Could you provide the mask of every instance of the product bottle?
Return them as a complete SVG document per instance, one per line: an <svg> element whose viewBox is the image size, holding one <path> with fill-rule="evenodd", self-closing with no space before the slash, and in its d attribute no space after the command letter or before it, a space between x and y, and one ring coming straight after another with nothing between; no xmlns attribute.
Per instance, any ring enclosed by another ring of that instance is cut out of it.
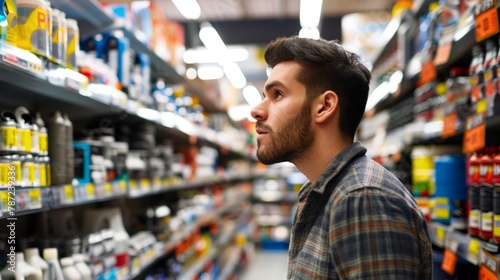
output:
<svg viewBox="0 0 500 280"><path fill-rule="evenodd" d="M69 118L67 114L64 114L64 120L66 135L66 140L65 138L66 143L65 148L66 146L66 177L67 175L66 182L68 184L70 184L74 178L74 159L73 138L73 125Z"/></svg>
<svg viewBox="0 0 500 280"><path fill-rule="evenodd" d="M485 97L491 96L497 94L498 90L496 86L497 74L497 45L491 40L486 41L486 51L484 63L484 89Z"/></svg>
<svg viewBox="0 0 500 280"><path fill-rule="evenodd" d="M493 166L492 155L495 148L489 147L485 149L485 153L479 158L479 174L480 196L480 209L481 213L480 224L480 229L479 236L484 240L488 241L492 238L493 234L493 188L491 183Z"/></svg>
<svg viewBox="0 0 500 280"><path fill-rule="evenodd" d="M48 136L50 164L50 173L51 183L54 185L62 185L66 184L67 164L67 152L65 148L67 144L66 139L66 130L65 121L63 117L59 111L55 111L52 115L48 122Z"/></svg>
<svg viewBox="0 0 500 280"><path fill-rule="evenodd" d="M74 261L74 265L80 274L81 278L81 280L92 280L92 272L90 268L85 262L85 256L82 254L74 254L72 257Z"/></svg>
<svg viewBox="0 0 500 280"><path fill-rule="evenodd" d="M479 197L480 195L479 175L479 155L482 151L478 151L469 156L469 178L470 184L468 187L468 198L470 207L469 216L469 223L468 230L470 235L474 237L479 237L480 219L480 202Z"/></svg>
<svg viewBox="0 0 500 280"><path fill-rule="evenodd" d="M74 266L74 262L72 258L70 257L65 257L60 260L61 267L64 277L65 280L80 280L82 279L80 274L76 268Z"/></svg>
<svg viewBox="0 0 500 280"><path fill-rule="evenodd" d="M64 276L60 265L58 259L58 252L56 248L47 248L43 250L43 257L47 263L48 265L47 274L47 278L43 279L46 280L64 280Z"/></svg>
<svg viewBox="0 0 500 280"><path fill-rule="evenodd" d="M48 266L46 262L40 256L38 248L28 248L24 250L24 253L26 258L26 262L33 267L41 270L43 279L46 279Z"/></svg>
<svg viewBox="0 0 500 280"><path fill-rule="evenodd" d="M471 94L471 98L472 104L480 100L484 97L484 67L483 69L484 61L484 55L482 49L480 45L474 45L472 52L472 59L471 64L469 69L470 73Z"/></svg>
<svg viewBox="0 0 500 280"><path fill-rule="evenodd" d="M24 254L21 252L16 252L15 255L14 265L8 263L7 261L7 266L1 271L2 279L7 280L42 280L42 272L41 270L31 266L25 262L24 258Z"/></svg>
<svg viewBox="0 0 500 280"><path fill-rule="evenodd" d="M45 126L45 123L41 117L40 112L36 112L34 123L38 126L38 134L39 134L38 138L39 138L38 142L39 146L38 148L39 154L44 156L49 154L48 153L48 139L47 130Z"/></svg>
<svg viewBox="0 0 500 280"><path fill-rule="evenodd" d="M493 159L492 181L493 187L493 209L494 213L493 230L493 239L495 243L500 243L500 147L497 147L497 152Z"/></svg>

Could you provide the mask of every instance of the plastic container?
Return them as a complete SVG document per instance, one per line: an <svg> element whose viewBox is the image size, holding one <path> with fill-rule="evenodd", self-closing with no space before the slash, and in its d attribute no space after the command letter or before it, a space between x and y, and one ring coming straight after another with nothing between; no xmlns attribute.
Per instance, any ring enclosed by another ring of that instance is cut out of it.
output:
<svg viewBox="0 0 500 280"><path fill-rule="evenodd" d="M48 266L47 273L47 278L43 279L45 280L65 280L64 277L60 264L58 260L58 252L56 248L47 248L43 250L43 257L46 262L47 262Z"/></svg>
<svg viewBox="0 0 500 280"><path fill-rule="evenodd" d="M15 258L14 267L8 264L0 273L3 280L42 280L42 270L36 268L26 263L24 257L24 253L20 252L15 252Z"/></svg>
<svg viewBox="0 0 500 280"><path fill-rule="evenodd" d="M0 152L14 152L18 150L18 138L17 125L14 113L7 111L3 111L0 116Z"/></svg>
<svg viewBox="0 0 500 280"><path fill-rule="evenodd" d="M81 276L79 272L74 266L74 261L72 257L64 257L66 258L61 258L60 262L63 275L65 280L82 280Z"/></svg>
<svg viewBox="0 0 500 280"><path fill-rule="evenodd" d="M48 48L48 41L49 39L47 29L48 24L47 3L45 0L17 0L18 20L18 35L17 46L22 49L27 50L43 57L49 57Z"/></svg>
<svg viewBox="0 0 500 280"><path fill-rule="evenodd" d="M46 279L47 275L48 265L46 261L40 256L38 248L28 248L24 250L26 261L26 262L33 267L41 270L43 279Z"/></svg>
<svg viewBox="0 0 500 280"><path fill-rule="evenodd" d="M17 131L18 133L18 151L21 152L25 152L29 153L31 152L32 144L32 138L31 134L30 125L26 122L25 117L26 116L30 117L29 116L29 111L24 107L20 106L15 110L15 114L18 127Z"/></svg>
<svg viewBox="0 0 500 280"><path fill-rule="evenodd" d="M35 118L34 123L37 125L38 129L38 154L43 156L48 155L48 139L47 128L45 127L45 123L41 117L40 113L38 111L35 116Z"/></svg>
<svg viewBox="0 0 500 280"><path fill-rule="evenodd" d="M77 270L81 276L81 280L92 280L92 272L90 268L85 262L85 256L82 254L74 254L72 257L74 261L74 266Z"/></svg>
<svg viewBox="0 0 500 280"><path fill-rule="evenodd" d="M13 46L17 46L17 41L18 33L17 29L18 19L16 1L14 0L0 0L0 7L4 8L0 10L0 40L2 40Z"/></svg>

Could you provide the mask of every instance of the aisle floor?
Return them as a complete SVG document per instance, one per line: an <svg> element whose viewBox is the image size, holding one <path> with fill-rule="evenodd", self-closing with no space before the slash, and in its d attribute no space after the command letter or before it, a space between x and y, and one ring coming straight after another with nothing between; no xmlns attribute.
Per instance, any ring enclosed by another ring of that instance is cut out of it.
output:
<svg viewBox="0 0 500 280"><path fill-rule="evenodd" d="M247 270L242 276L241 280L275 280L286 279L287 263L287 251L256 251L254 257L252 258Z"/></svg>

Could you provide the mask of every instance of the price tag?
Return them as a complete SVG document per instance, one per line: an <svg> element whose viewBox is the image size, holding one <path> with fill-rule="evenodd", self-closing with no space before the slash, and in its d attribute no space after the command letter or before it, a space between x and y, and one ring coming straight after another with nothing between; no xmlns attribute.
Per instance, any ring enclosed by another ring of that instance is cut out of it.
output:
<svg viewBox="0 0 500 280"><path fill-rule="evenodd" d="M31 201L30 209L37 209L42 208L42 202L41 193L40 189L30 189L29 192L30 201Z"/></svg>
<svg viewBox="0 0 500 280"><path fill-rule="evenodd" d="M151 188L151 181L148 179L141 179L140 181L141 189L144 190L149 191Z"/></svg>
<svg viewBox="0 0 500 280"><path fill-rule="evenodd" d="M456 111L445 116L443 120L443 129L441 133L441 137L444 138L451 137L455 135L456 133L456 126L458 118L458 115Z"/></svg>
<svg viewBox="0 0 500 280"><path fill-rule="evenodd" d="M481 245L481 243L479 241L472 239L469 244L469 255L477 257L479 253Z"/></svg>
<svg viewBox="0 0 500 280"><path fill-rule="evenodd" d="M447 63L449 59L451 53L453 40L453 37L456 32L456 25L454 25L443 30L439 41L439 45L434 59L434 65L439 65Z"/></svg>
<svg viewBox="0 0 500 280"><path fill-rule="evenodd" d="M120 191L123 193L126 193L127 191L127 183L124 181L120 181L119 183L120 187Z"/></svg>
<svg viewBox="0 0 500 280"><path fill-rule="evenodd" d="M65 198L64 202L66 203L70 203L74 202L74 193L73 186L71 185L66 185L63 187L64 191L64 198Z"/></svg>
<svg viewBox="0 0 500 280"><path fill-rule="evenodd" d="M133 262L133 266L134 270L140 270L140 261L138 257L134 258Z"/></svg>
<svg viewBox="0 0 500 280"><path fill-rule="evenodd" d="M450 215L449 204L448 198L435 198L435 203L433 211L433 217L439 219L449 219Z"/></svg>
<svg viewBox="0 0 500 280"><path fill-rule="evenodd" d="M482 99L476 103L476 113L483 113L487 111L488 105L487 99Z"/></svg>
<svg viewBox="0 0 500 280"><path fill-rule="evenodd" d="M105 196L111 196L112 194L112 187L111 183L107 182L104 184L104 188Z"/></svg>
<svg viewBox="0 0 500 280"><path fill-rule="evenodd" d="M418 83L416 84L421 85L422 85L427 83L436 79L437 75L436 69L433 61L429 61L423 65L420 73L420 77Z"/></svg>
<svg viewBox="0 0 500 280"><path fill-rule="evenodd" d="M446 230L444 228L438 227L436 229L436 236L437 242L438 240L440 244L444 244L444 242L446 234Z"/></svg>
<svg viewBox="0 0 500 280"><path fill-rule="evenodd" d="M475 151L484 147L485 145L485 127L486 117L485 113L478 113L466 119L466 127L464 135L463 146L463 153L466 154L471 153Z"/></svg>
<svg viewBox="0 0 500 280"><path fill-rule="evenodd" d="M481 280L498 280L498 276L499 274L498 269L498 265L499 261L497 257L484 250L482 250L482 254L480 266L479 271L479 275L478 279Z"/></svg>
<svg viewBox="0 0 500 280"><path fill-rule="evenodd" d="M480 42L498 33L499 31L498 16L496 6L496 0L480 0L476 2L475 17L476 26L475 29L476 38L476 42Z"/></svg>
<svg viewBox="0 0 500 280"><path fill-rule="evenodd" d="M87 199L94 199L95 197L95 188L93 184L87 184L86 187L86 193Z"/></svg>
<svg viewBox="0 0 500 280"><path fill-rule="evenodd" d="M456 264L457 260L457 255L450 250L449 249L445 249L444 251L444 255L442 264L441 265L441 269L450 275L454 275L455 271Z"/></svg>
<svg viewBox="0 0 500 280"><path fill-rule="evenodd" d="M153 183L154 189L161 189L162 187L162 182L160 178L154 178Z"/></svg>
<svg viewBox="0 0 500 280"><path fill-rule="evenodd" d="M7 191L0 191L0 197L2 209L3 212L7 212L8 210L9 195Z"/></svg>

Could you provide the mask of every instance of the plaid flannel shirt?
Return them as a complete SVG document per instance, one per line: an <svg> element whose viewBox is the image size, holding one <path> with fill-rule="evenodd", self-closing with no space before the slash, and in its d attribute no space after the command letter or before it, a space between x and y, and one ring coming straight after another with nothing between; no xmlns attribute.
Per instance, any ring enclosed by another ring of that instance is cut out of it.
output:
<svg viewBox="0 0 500 280"><path fill-rule="evenodd" d="M293 226L288 258L288 279L380 279L387 280L432 279L432 254L431 243L425 219L411 194L392 173L365 156L366 149L357 141L345 149L332 160L315 185L308 182L299 191L299 202Z"/></svg>

